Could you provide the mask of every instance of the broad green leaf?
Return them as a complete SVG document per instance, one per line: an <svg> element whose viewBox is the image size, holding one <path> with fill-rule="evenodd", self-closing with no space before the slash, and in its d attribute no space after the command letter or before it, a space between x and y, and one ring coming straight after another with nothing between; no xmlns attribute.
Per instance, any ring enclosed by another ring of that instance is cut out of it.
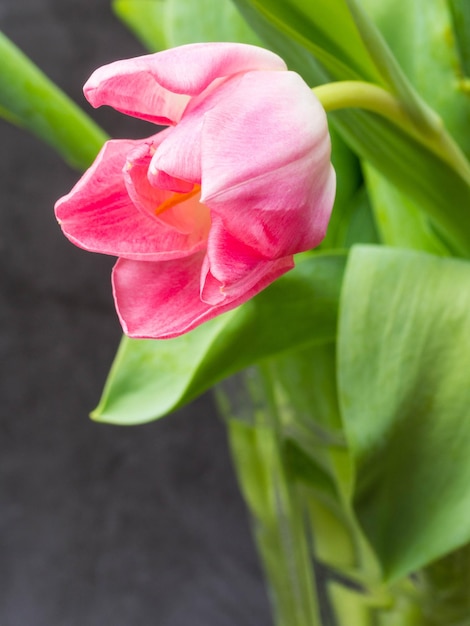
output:
<svg viewBox="0 0 470 626"><path fill-rule="evenodd" d="M278 280L253 299L235 310L218 317L182 336L168 340L133 340L124 338L112 368L100 404L91 417L100 421L119 424L133 424L146 422L164 415L183 405L225 377L259 360L281 352L334 339L336 332L336 318L340 286L345 259L345 254L316 254L298 259L296 268Z"/></svg>
<svg viewBox="0 0 470 626"><path fill-rule="evenodd" d="M470 5L468 0L446 0L452 16L455 38L463 75L470 78Z"/></svg>
<svg viewBox="0 0 470 626"><path fill-rule="evenodd" d="M447 128L466 154L470 156L470 135L468 131L468 122L470 115L470 100L468 90L468 83L464 78L457 47L452 28L452 19L445 0L362 0L362 3L379 27L409 80L427 103L437 111L444 121ZM465 0L467 20L470 19L470 3ZM465 52L470 55L470 47ZM466 40L470 44L470 36ZM466 27L470 28L470 21Z"/></svg>
<svg viewBox="0 0 470 626"><path fill-rule="evenodd" d="M441 256L449 256L449 251L433 229L429 220L412 199L401 192L382 175L368 165L364 164L368 192L374 209L376 223L382 240L385 245L426 251Z"/></svg>
<svg viewBox="0 0 470 626"><path fill-rule="evenodd" d="M12 123L29 130L56 149L70 165L80 169L88 167L106 139L104 132L76 105L63 93L4 35L0 32L0 116Z"/></svg>
<svg viewBox="0 0 470 626"><path fill-rule="evenodd" d="M188 0L165 0L167 5L166 26L166 33L172 46L201 41L226 41L250 43L259 45L260 41L238 12L231 0Z"/></svg>
<svg viewBox="0 0 470 626"><path fill-rule="evenodd" d="M154 52L170 47L167 34L165 30L165 22L166 4L165 0L113 0L112 7L115 13L137 37L149 51Z"/></svg>
<svg viewBox="0 0 470 626"><path fill-rule="evenodd" d="M387 121L374 115L360 111L349 110L331 114L332 121L340 131L348 145L372 165L404 194L410 198L414 205L427 214L439 235L456 255L470 257L470 187L456 171L423 146Z"/></svg>
<svg viewBox="0 0 470 626"><path fill-rule="evenodd" d="M338 373L340 401L345 430L355 465L356 476L353 503L358 518L381 563L386 579L396 580L470 541L470 526L463 521L470 519L470 264L465 261L432 256L426 253L375 246L359 246L352 249L345 274L340 309L338 348Z"/></svg>
<svg viewBox="0 0 470 626"><path fill-rule="evenodd" d="M113 7L116 13L138 37L150 51L156 51L190 43L209 41L227 41L251 43L260 46L260 40L248 26L230 0L154 0L114 0Z"/></svg>
<svg viewBox="0 0 470 626"><path fill-rule="evenodd" d="M272 28L298 43L315 56L335 79L359 79L382 83L382 79L358 32L345 0L316 0L316 2L306 2L302 0L234 0L241 11L257 29L260 23L270 24ZM257 12L262 20L256 17Z"/></svg>

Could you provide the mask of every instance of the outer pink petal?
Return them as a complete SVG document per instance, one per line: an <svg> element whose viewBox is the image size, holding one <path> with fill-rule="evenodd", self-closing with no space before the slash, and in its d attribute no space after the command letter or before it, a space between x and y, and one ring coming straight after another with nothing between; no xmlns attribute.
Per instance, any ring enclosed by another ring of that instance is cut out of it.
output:
<svg viewBox="0 0 470 626"><path fill-rule="evenodd" d="M199 296L200 276L204 258L203 252L189 257L177 261L153 262L139 262L120 259L115 266L113 273L113 284L116 307L124 332L131 337L161 339L175 337L191 330L203 322L232 309L254 296L289 268L282 271L277 267L262 277L258 283L236 297L226 298L222 304L213 306L202 301Z"/></svg>
<svg viewBox="0 0 470 626"><path fill-rule="evenodd" d="M56 203L55 209L57 218L65 235L76 245L89 251L135 259L147 259L152 260L185 256L205 245L204 241L187 241L189 237L160 222L157 218L138 210L129 196L125 184L122 170L126 163L128 153L135 149L140 141L126 140L116 140L105 143L94 163L70 192Z"/></svg>
<svg viewBox="0 0 470 626"><path fill-rule="evenodd" d="M245 240L237 239L226 230L221 220L216 216L213 220L211 228L201 290L201 298L205 301L212 304L219 304L228 298L235 298L242 294L261 281L264 275L271 275L279 269L279 275L294 267L293 256L272 260L268 260L260 255L257 249L248 245Z"/></svg>
<svg viewBox="0 0 470 626"><path fill-rule="evenodd" d="M260 257L266 259L274 259L311 249L319 245L325 236L335 196L335 173L330 165L327 170L316 176L312 172L312 179L298 177L299 170L305 167L307 171L315 172L315 166L307 157L286 165L278 170L277 194L279 198L266 189L264 178L256 179L245 185L230 189L214 198L206 201L211 210L213 223L221 222L224 229L236 239L240 239L255 250ZM209 249L214 251L213 263L217 263L217 253L222 247L218 239L223 236L222 231L212 227L209 237Z"/></svg>
<svg viewBox="0 0 470 626"><path fill-rule="evenodd" d="M206 113L202 138L202 200L223 222L228 231L254 248L265 258L278 258L316 246L324 236L334 198L335 179L330 160L330 143L325 113L317 100L299 76L290 72L252 72L230 80L238 85L231 98Z"/></svg>
<svg viewBox="0 0 470 626"><path fill-rule="evenodd" d="M94 107L107 104L124 113L161 124L174 124L179 121L190 98L201 93L217 78L257 69L272 70L285 70L286 66L283 60L272 52L258 47L232 43L202 43L183 46L164 51L159 53L111 63L96 70L87 82L84 88L85 95Z"/></svg>

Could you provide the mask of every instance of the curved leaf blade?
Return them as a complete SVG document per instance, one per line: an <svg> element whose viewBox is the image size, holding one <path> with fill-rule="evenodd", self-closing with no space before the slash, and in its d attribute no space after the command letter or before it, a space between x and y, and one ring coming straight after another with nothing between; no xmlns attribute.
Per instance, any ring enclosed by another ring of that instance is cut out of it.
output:
<svg viewBox="0 0 470 626"><path fill-rule="evenodd" d="M340 254L317 254L299 260L295 269L281 278L253 299L237 309L208 322L183 336L168 340L133 340L124 338L108 378L101 401L91 416L96 420L117 424L139 424L163 416L188 402L222 379L255 362L278 353L334 339L336 335L336 319L340 288L346 255Z"/></svg>
<svg viewBox="0 0 470 626"><path fill-rule="evenodd" d="M465 261L432 256L426 253L373 246L358 246L352 250L346 270L340 308L338 351L340 401L346 433L355 465L354 507L359 520L381 563L386 579L396 580L470 541L470 525L462 522L470 518L470 387L470 264Z"/></svg>
<svg viewBox="0 0 470 626"><path fill-rule="evenodd" d="M76 105L62 92L4 35L0 32L0 58L2 59L0 67L0 115L10 122L29 130L56 149L69 164L79 169L86 169L93 160L107 137L103 131Z"/></svg>

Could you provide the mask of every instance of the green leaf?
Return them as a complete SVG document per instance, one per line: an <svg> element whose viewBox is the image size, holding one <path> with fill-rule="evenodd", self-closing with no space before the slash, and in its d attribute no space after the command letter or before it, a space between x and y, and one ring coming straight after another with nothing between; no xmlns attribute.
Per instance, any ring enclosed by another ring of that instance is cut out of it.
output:
<svg viewBox="0 0 470 626"><path fill-rule="evenodd" d="M468 121L470 114L470 104L468 80L465 80L459 57L459 50L456 44L461 43L463 34L460 28L456 29L457 41L454 37L451 14L444 0L433 1L425 0L362 0L362 3L379 27L409 80L420 95L437 111L444 121L446 127L467 155L470 155L470 135L468 131ZM470 31L470 4L465 0L466 10L458 13L462 19L457 18L457 24L463 28L463 19L465 14L467 28L464 32ZM470 54L470 47L460 48L460 52ZM458 3L453 3L456 11Z"/></svg>
<svg viewBox="0 0 470 626"><path fill-rule="evenodd" d="M107 137L93 121L46 77L9 39L0 32L0 116L12 123L29 130L56 149L68 163L77 168L84 169L91 163Z"/></svg>
<svg viewBox="0 0 470 626"><path fill-rule="evenodd" d="M358 32L345 0L316 0L316 2L306 2L302 0L234 0L241 11L257 29L262 24L263 31L269 23L272 28L298 43L315 56L335 79L362 79L382 83L382 79ZM257 12L262 20L255 16Z"/></svg>
<svg viewBox="0 0 470 626"><path fill-rule="evenodd" d="M113 7L116 13L151 51L156 51L190 43L209 41L227 41L251 43L260 46L260 40L248 26L230 0L166 0L114 0Z"/></svg>
<svg viewBox="0 0 470 626"><path fill-rule="evenodd" d="M170 47L165 29L165 22L166 4L165 0L113 0L112 7L115 13L121 20L136 36L150 52L155 52Z"/></svg>
<svg viewBox="0 0 470 626"><path fill-rule="evenodd" d="M368 192L374 209L375 217L382 240L385 245L421 250L442 256L450 256L449 250L437 235L429 220L410 197L402 193L383 176L370 166L364 164Z"/></svg>
<svg viewBox="0 0 470 626"><path fill-rule="evenodd" d="M363 179L359 161L357 157L344 142L335 128L330 125L330 134L332 146L332 161L338 181L333 211L328 226L327 234L321 245L321 249L331 248L336 249L345 247L349 225L358 208L358 193L363 184Z"/></svg>
<svg viewBox="0 0 470 626"><path fill-rule="evenodd" d="M452 16L454 31L458 52L463 74L470 78L470 5L467 0L446 0Z"/></svg>
<svg viewBox="0 0 470 626"><path fill-rule="evenodd" d="M470 256L470 213L467 209L470 204L470 187L456 171L423 146L386 120L375 115L359 111L350 110L331 114L331 118L350 147L377 169L421 210L427 213L439 234L456 255Z"/></svg>
<svg viewBox="0 0 470 626"><path fill-rule="evenodd" d="M332 340L336 333L336 318L340 286L345 260L345 254L319 254L299 259L296 268L278 280L253 299L237 309L209 321L188 334L169 340L132 340L124 338L111 371L100 404L91 417L100 421L119 424L133 424L146 422L164 415L183 405L225 377L261 359L299 347Z"/></svg>
<svg viewBox="0 0 470 626"><path fill-rule="evenodd" d="M340 308L338 358L340 404L347 437L355 465L356 481L353 499L356 514L381 563L386 579L393 580L402 577L469 541L470 527L465 521L470 518L470 314L470 264L464 261L437 257L425 253L374 246L359 246L352 249L346 270Z"/></svg>

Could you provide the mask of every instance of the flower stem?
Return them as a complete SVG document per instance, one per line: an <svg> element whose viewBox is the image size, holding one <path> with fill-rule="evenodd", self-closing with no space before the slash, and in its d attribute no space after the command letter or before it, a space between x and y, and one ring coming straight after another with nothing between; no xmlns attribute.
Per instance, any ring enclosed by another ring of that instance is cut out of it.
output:
<svg viewBox="0 0 470 626"><path fill-rule="evenodd" d="M359 81L339 81L318 86L312 90L327 112L348 108L359 108L376 113L389 120L422 144L457 171L466 182L470 185L470 164L458 146L446 131L441 119L432 112L426 116L427 124L417 124L408 112L405 106L391 93L375 84Z"/></svg>
<svg viewBox="0 0 470 626"><path fill-rule="evenodd" d="M220 386L217 393L219 405L226 419L230 444L240 485L254 520L256 541L260 552L269 586L275 626L321 626L320 608L314 569L312 565L309 534L305 524L305 512L301 496L290 480L283 459L276 407L270 396L270 382L259 368L239 375L234 396L228 386Z"/></svg>

